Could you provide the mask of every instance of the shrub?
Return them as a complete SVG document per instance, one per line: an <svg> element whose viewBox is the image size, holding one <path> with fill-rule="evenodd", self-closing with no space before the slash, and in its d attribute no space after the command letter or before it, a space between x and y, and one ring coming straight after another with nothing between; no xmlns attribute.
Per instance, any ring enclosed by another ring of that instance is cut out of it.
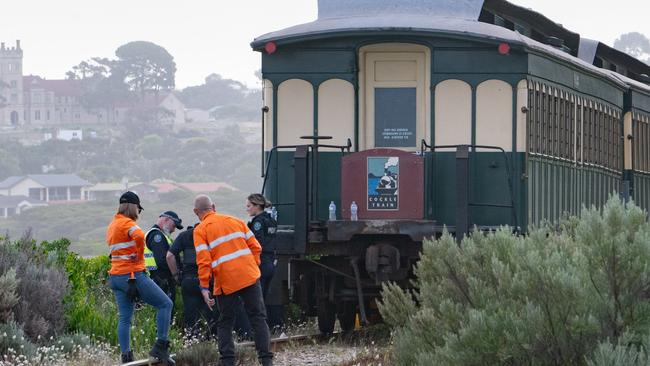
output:
<svg viewBox="0 0 650 366"><path fill-rule="evenodd" d="M16 292L19 282L16 278L16 270L12 268L0 277L0 323L6 323L11 320L13 320L13 308L18 304L19 300Z"/></svg>
<svg viewBox="0 0 650 366"><path fill-rule="evenodd" d="M393 328L395 345L394 360L399 365L515 365L519 364L552 365L604 365L613 360L646 362L648 347L641 346L650 335L650 226L645 213L631 203L626 205L617 198L611 198L602 211L584 209L579 220L573 217L553 228L545 227L532 230L527 237L515 236L507 227L490 234L475 234L464 240L460 247L447 232L438 241L425 241L421 258L415 269L417 292L411 293L392 285L384 286L380 312Z"/></svg>
<svg viewBox="0 0 650 366"><path fill-rule="evenodd" d="M39 335L48 336L60 333L64 326L64 315L63 300L68 291L68 284L67 277L62 269L57 267L55 261L48 259L47 252L32 239L28 233L18 241L10 242L7 237L0 245L0 273L7 273L11 268L15 270L18 281L16 289L19 301L13 308L13 315L16 323L21 324L27 336L34 340Z"/></svg>
<svg viewBox="0 0 650 366"><path fill-rule="evenodd" d="M14 322L10 322L8 323L0 324L0 355L4 361L11 361L16 359L20 356L33 357L36 353L36 347L27 337L19 325Z"/></svg>
<svg viewBox="0 0 650 366"><path fill-rule="evenodd" d="M216 343L209 341L192 344L188 347L181 349L177 351L175 360L178 366L198 366L216 364L219 359L219 355Z"/></svg>

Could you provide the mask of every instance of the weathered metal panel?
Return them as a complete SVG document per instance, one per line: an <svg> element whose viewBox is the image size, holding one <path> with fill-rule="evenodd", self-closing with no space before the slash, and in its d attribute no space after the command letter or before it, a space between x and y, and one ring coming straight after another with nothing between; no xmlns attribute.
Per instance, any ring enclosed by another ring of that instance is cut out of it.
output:
<svg viewBox="0 0 650 366"><path fill-rule="evenodd" d="M393 149L374 149L356 153L350 154L342 158L342 191L341 210L343 218L350 219L350 206L353 201L357 202L359 219L422 219L424 215L423 203L424 182L423 169L424 165L423 158L412 153Z"/></svg>
<svg viewBox="0 0 650 366"><path fill-rule="evenodd" d="M528 68L530 74L559 84L565 87L576 90L582 93L599 98L620 108L623 108L623 88L601 77L596 77L585 72L576 71L575 69L549 58L534 54L528 54Z"/></svg>
<svg viewBox="0 0 650 366"><path fill-rule="evenodd" d="M612 193L617 193L621 183L622 175L617 173L593 166L581 165L575 165L571 162L541 157L531 157L528 162L528 177L530 209L531 224L538 224L546 220L554 222L561 219L563 214L577 215L583 207L602 207Z"/></svg>
<svg viewBox="0 0 650 366"><path fill-rule="evenodd" d="M495 45L493 48L455 49L434 50L433 57L433 69L434 73L481 73L504 74L527 73L527 53L513 51L512 53L506 56L499 54Z"/></svg>

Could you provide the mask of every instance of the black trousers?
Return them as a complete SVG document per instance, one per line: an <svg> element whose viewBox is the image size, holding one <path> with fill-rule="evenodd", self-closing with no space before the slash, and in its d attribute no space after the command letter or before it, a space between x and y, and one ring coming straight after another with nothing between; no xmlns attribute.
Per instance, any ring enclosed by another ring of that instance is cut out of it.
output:
<svg viewBox="0 0 650 366"><path fill-rule="evenodd" d="M217 334L217 323L219 315L216 305L211 311L205 303L200 289L198 277L195 275L183 275L181 282L181 292L183 301L184 315L184 327L189 336L200 338L206 338L201 336L200 321L202 319L207 323L209 331L209 338L216 338Z"/></svg>
<svg viewBox="0 0 650 366"><path fill-rule="evenodd" d="M254 284L228 295L219 295L217 298L220 314L218 325L218 340L219 350L221 357L221 365L228 366L235 366L235 347L233 337L233 327L235 316L235 310L240 298L243 303L252 327L255 344L259 359L263 365L271 365L273 355L270 351L270 333L266 321L266 313L259 280Z"/></svg>

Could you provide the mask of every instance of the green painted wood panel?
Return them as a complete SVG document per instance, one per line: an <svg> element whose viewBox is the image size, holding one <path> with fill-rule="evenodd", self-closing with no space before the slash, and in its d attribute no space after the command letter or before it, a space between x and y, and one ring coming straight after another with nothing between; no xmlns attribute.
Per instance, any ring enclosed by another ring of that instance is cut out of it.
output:
<svg viewBox="0 0 650 366"><path fill-rule="evenodd" d="M602 207L612 194L618 194L620 184L622 179L622 175L607 170L592 166L576 165L571 162L552 159L535 156L531 156L528 161L528 216L533 224L538 224L544 221L555 222L567 214L576 215L585 207Z"/></svg>

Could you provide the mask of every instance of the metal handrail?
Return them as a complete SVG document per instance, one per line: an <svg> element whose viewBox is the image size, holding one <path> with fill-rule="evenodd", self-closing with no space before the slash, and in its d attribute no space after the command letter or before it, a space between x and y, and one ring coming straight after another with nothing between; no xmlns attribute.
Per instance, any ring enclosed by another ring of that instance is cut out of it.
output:
<svg viewBox="0 0 650 366"><path fill-rule="evenodd" d="M470 203L469 206L478 207L494 207L511 208L514 227L518 228L517 214L514 199L514 190L512 184L512 168L510 160L506 152L503 148L497 146L469 144L447 145L429 145L423 138L421 141L421 154L424 155L425 148L434 153L436 149L457 148L461 146L467 146L474 149L482 149L497 150L502 153L506 164L506 175L510 198L510 206L497 204L485 203Z"/></svg>
<svg viewBox="0 0 650 366"><path fill-rule="evenodd" d="M268 176L269 169L271 165L271 160L274 152L279 149L292 148L294 149L303 146L308 146L312 151L315 146L320 147L329 148L340 149L342 154L344 154L346 149L348 153L351 151L352 143L350 138L348 137L346 145L324 145L316 144L294 145L281 145L272 147L269 151L269 155L266 161L266 168L263 173L262 177L264 178L263 185L261 190L261 194L264 195Z"/></svg>

